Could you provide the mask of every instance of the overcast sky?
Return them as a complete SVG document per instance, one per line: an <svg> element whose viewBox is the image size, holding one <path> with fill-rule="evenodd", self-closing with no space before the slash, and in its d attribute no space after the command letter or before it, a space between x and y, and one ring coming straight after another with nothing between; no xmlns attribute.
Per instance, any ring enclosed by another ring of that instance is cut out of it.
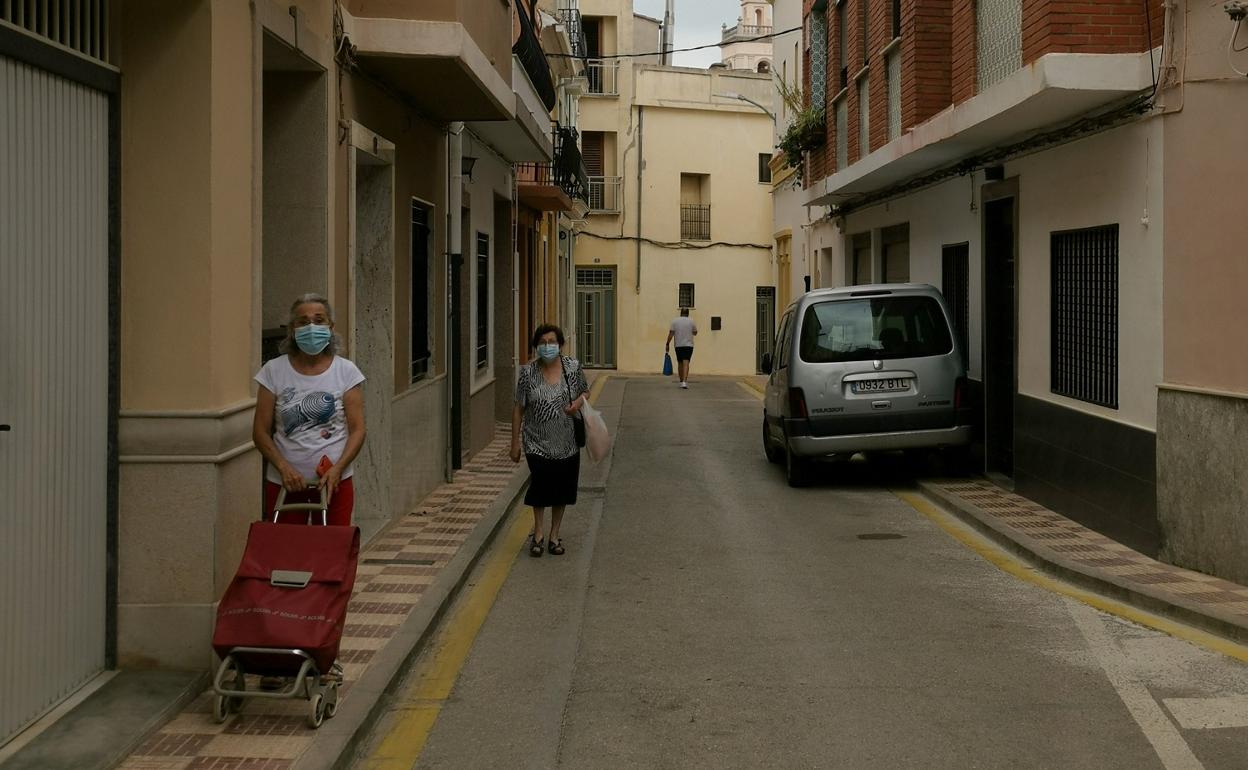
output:
<svg viewBox="0 0 1248 770"><path fill-rule="evenodd" d="M719 42L721 38L721 24L735 25L740 12L740 0L676 0L676 49ZM720 60L720 51L717 47L700 51L676 54L674 63L680 66L705 67ZM665 0L634 0L634 12L660 19L664 18Z"/></svg>

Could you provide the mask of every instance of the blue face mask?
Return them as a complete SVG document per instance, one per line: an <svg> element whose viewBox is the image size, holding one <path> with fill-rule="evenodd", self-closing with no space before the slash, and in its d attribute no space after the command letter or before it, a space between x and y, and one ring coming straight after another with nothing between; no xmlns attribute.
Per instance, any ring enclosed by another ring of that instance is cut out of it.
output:
<svg viewBox="0 0 1248 770"><path fill-rule="evenodd" d="M295 342L301 351L308 355L318 355L326 348L332 337L332 331L329 326L324 325L310 324L296 329L294 333Z"/></svg>
<svg viewBox="0 0 1248 770"><path fill-rule="evenodd" d="M546 344L539 344L537 347L537 354L545 361L553 361L559 354L559 348L558 344L548 343Z"/></svg>

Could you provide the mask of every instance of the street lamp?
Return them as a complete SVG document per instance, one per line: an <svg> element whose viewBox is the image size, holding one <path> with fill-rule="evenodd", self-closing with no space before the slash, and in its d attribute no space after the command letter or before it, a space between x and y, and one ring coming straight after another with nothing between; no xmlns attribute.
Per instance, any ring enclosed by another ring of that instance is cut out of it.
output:
<svg viewBox="0 0 1248 770"><path fill-rule="evenodd" d="M732 99L748 103L758 108L766 114L775 122L776 118L774 114L763 105L741 94L734 92L728 92L721 94L713 94L714 97Z"/></svg>

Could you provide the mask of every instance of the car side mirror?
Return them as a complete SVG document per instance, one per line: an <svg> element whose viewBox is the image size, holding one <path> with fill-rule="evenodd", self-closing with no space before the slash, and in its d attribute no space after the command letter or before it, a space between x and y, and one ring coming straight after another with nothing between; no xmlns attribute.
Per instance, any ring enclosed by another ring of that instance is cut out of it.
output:
<svg viewBox="0 0 1248 770"><path fill-rule="evenodd" d="M773 364L771 353L764 353L760 361L762 372L765 374L769 374L772 372Z"/></svg>

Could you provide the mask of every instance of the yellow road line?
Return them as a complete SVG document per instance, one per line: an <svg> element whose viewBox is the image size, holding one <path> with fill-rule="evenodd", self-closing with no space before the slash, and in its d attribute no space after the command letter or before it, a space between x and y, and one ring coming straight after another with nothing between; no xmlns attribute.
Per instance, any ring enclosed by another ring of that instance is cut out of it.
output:
<svg viewBox="0 0 1248 770"><path fill-rule="evenodd" d="M764 399L764 394L744 381L738 381L738 385L749 394L760 401Z"/></svg>
<svg viewBox="0 0 1248 770"><path fill-rule="evenodd" d="M482 568L480 578L456 609L436 638L431 660L418 671L415 682L404 691L402 701L394 708L395 720L382 740L360 765L368 770L409 770L421 754L445 703L449 697L479 633L530 531L531 509L526 507L509 524L498 545ZM590 391L589 402L596 403L610 375L604 374L597 377Z"/></svg>
<svg viewBox="0 0 1248 770"><path fill-rule="evenodd" d="M444 704L448 699L476 638L497 597L530 530L528 518L523 514L513 517L499 544L482 569L479 579L459 605L435 641L432 658L417 674L416 681L403 692L401 701L395 708L395 721L379 744L360 765L369 770L409 770L421 753Z"/></svg>
<svg viewBox="0 0 1248 770"><path fill-rule="evenodd" d="M1184 624L1166 619L1132 606L1071 585L1042 573L1004 551L989 540L938 508L919 494L894 490L894 494L952 537L1006 573L1060 595L1074 599L1094 608L1195 644L1239 661L1248 662L1248 647Z"/></svg>
<svg viewBox="0 0 1248 770"><path fill-rule="evenodd" d="M589 400L591 404L596 404L598 397L604 388L607 380L610 378L610 374L601 374L596 379L590 389Z"/></svg>

